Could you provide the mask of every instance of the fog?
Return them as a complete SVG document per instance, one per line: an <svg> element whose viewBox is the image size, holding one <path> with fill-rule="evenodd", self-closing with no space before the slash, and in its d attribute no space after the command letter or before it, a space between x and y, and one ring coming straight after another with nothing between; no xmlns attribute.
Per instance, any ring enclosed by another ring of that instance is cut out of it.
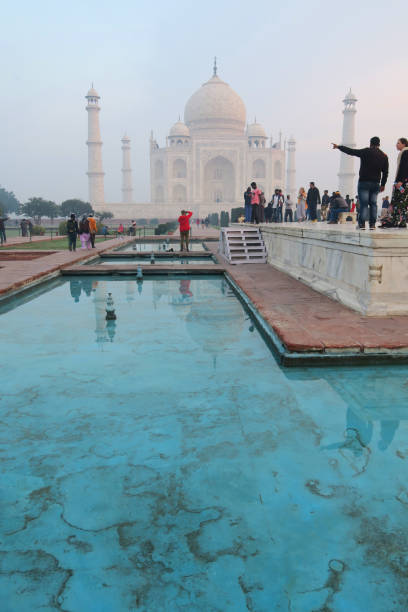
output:
<svg viewBox="0 0 408 612"><path fill-rule="evenodd" d="M2 80L0 135L0 184L23 201L34 195L57 201L75 197L87 200L87 131L86 94L92 81L101 98L101 124L106 201L121 201L121 138L125 130L132 140L134 201L149 200L149 134L152 129L161 147L170 128L182 113L189 96L211 77L214 54L218 57L219 76L231 85L245 103L249 123L256 117L269 135L295 136L297 143L297 187L314 179L320 188L336 189L338 182L339 153L330 149L330 141L341 141L343 99L350 86L357 96L356 145L365 146L372 135L380 135L383 149L390 157L392 181L396 158L395 143L398 137L408 137L406 63L405 30L398 34L398 23L405 24L408 11L406 1L325 2L318 0L279 3L271 0L248 3L237 1L211 1L200 4L183 0L175 3L121 1L116 5L106 1L73 2L24 2L3 4L0 63Z"/></svg>

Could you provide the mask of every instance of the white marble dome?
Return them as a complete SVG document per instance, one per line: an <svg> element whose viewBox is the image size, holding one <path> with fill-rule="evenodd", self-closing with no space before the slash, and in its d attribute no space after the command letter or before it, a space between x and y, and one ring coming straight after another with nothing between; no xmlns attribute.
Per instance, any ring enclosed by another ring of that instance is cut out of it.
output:
<svg viewBox="0 0 408 612"><path fill-rule="evenodd" d="M222 131L228 133L233 133L243 135L245 130L246 114L245 105L240 97L228 84L223 81L215 74L211 79L202 85L190 98L185 107L184 117L186 125L193 131Z"/></svg>
<svg viewBox="0 0 408 612"><path fill-rule="evenodd" d="M169 135L171 137L189 137L190 135L190 131L188 127L187 127L185 123L179 120L174 124L170 130Z"/></svg>
<svg viewBox="0 0 408 612"><path fill-rule="evenodd" d="M261 124L254 122L254 123L249 125L247 129L247 135L248 137L261 138L267 138L265 131Z"/></svg>

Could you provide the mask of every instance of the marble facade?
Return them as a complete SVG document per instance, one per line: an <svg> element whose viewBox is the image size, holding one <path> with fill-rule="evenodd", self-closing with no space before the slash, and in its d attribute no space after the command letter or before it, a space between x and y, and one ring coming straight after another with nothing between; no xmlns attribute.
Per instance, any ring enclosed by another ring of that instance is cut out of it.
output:
<svg viewBox="0 0 408 612"><path fill-rule="evenodd" d="M320 292L365 315L373 316L400 315L408 315L408 303L406 298L408 289L408 243L406 230L396 230L356 231L352 223L334 227L321 224L284 224L262 225L262 232L268 255L268 263Z"/></svg>

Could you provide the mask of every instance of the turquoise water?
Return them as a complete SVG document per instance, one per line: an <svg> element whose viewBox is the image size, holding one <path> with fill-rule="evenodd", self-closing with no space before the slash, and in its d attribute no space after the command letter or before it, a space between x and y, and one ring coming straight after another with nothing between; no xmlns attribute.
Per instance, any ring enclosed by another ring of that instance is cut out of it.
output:
<svg viewBox="0 0 408 612"><path fill-rule="evenodd" d="M172 248L175 252L180 250L180 245L179 241L174 241L168 243L165 248L163 248L164 242L154 242L146 243L136 242L132 244L125 247L121 247L115 250L127 252L132 251L148 252L155 251L167 251ZM198 241L194 242L192 240L189 244L189 249L193 251L201 251L206 250L202 242Z"/></svg>
<svg viewBox="0 0 408 612"><path fill-rule="evenodd" d="M133 279L67 278L31 300L21 299L4 307L0 319L1 365L0 586L3 612L43 610L86 611L220 611L363 612L405 611L408 606L407 367L281 370L224 278L189 276L181 280L164 277L138 283ZM108 324L105 320L106 292L112 292L118 319Z"/></svg>
<svg viewBox="0 0 408 612"><path fill-rule="evenodd" d="M214 265L216 261L211 257L204 257L197 256L195 257L185 257L181 258L177 257L155 257L155 265L187 265L189 264L194 265L203 264ZM95 265L95 263L103 265L135 265L139 264L150 265L150 259L145 257L115 257L110 259L106 258L102 258L96 262L89 262L89 265Z"/></svg>

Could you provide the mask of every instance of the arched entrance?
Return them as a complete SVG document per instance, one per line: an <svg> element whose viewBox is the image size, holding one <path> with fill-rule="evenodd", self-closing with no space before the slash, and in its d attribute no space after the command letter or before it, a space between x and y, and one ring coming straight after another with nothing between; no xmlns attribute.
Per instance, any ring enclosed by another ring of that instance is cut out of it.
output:
<svg viewBox="0 0 408 612"><path fill-rule="evenodd" d="M184 185L178 184L173 187L173 202L179 202L181 203L186 202L187 198L186 193L186 189Z"/></svg>
<svg viewBox="0 0 408 612"><path fill-rule="evenodd" d="M206 200L213 202L235 202L235 173L233 165L229 160L221 156L217 156L208 162L205 167L204 176L204 196Z"/></svg>

